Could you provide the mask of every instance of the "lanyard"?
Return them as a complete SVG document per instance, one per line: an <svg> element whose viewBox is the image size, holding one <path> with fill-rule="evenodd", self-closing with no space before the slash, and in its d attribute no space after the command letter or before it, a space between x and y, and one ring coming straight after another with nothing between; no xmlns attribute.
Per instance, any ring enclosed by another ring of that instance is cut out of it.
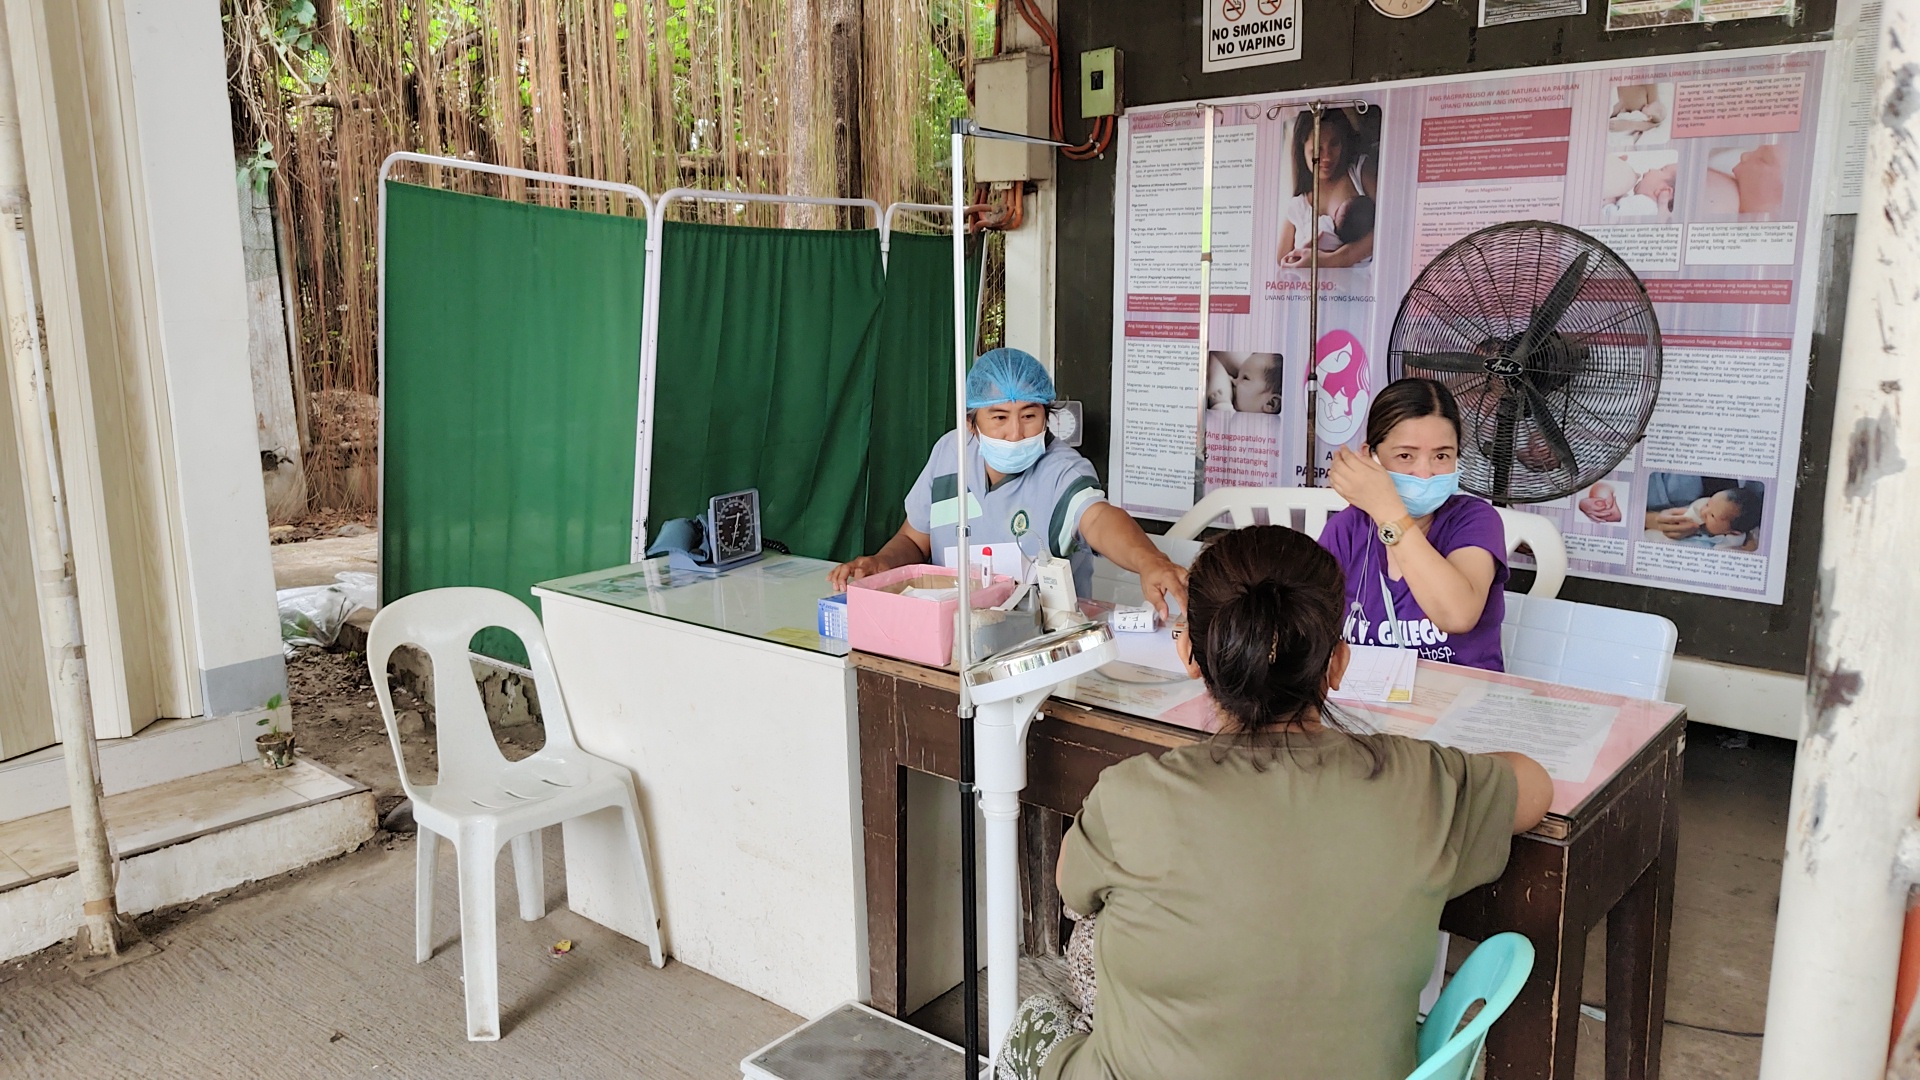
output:
<svg viewBox="0 0 1920 1080"><path fill-rule="evenodd" d="M1376 641L1402 648L1409 646L1399 642L1397 612L1383 568L1376 572L1387 622L1376 635ZM1365 586L1357 584L1351 611L1355 617L1364 618L1364 610L1359 599L1359 592ZM1362 579L1373 558L1373 545L1369 544L1364 550L1361 572L1357 577Z"/></svg>
<svg viewBox="0 0 1920 1080"><path fill-rule="evenodd" d="M1401 625L1397 619L1395 607L1386 578L1382 572L1378 577L1382 597L1387 620L1387 624L1377 636L1378 640L1386 641L1391 637L1393 646L1405 648L1405 644L1399 641L1399 629Z"/></svg>

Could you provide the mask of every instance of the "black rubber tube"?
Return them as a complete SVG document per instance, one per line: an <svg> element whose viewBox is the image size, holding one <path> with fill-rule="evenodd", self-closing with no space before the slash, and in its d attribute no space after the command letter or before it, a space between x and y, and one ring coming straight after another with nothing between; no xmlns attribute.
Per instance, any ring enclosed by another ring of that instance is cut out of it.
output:
<svg viewBox="0 0 1920 1080"><path fill-rule="evenodd" d="M974 766L974 719L970 716L960 717L960 744L961 862L963 970L963 1078L978 1080L978 1064L980 1053L978 964L977 859L975 814L977 797Z"/></svg>

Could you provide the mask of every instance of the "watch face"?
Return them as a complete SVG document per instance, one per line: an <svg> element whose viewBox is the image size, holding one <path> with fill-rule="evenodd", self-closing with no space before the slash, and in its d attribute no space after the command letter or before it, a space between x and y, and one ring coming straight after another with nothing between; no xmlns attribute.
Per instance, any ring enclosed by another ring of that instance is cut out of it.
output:
<svg viewBox="0 0 1920 1080"><path fill-rule="evenodd" d="M1433 0L1370 0L1373 7L1382 14L1395 18L1408 18L1422 13L1432 5Z"/></svg>
<svg viewBox="0 0 1920 1080"><path fill-rule="evenodd" d="M711 505L712 527L712 562L723 563L758 553L761 547L757 491L748 490L715 498Z"/></svg>

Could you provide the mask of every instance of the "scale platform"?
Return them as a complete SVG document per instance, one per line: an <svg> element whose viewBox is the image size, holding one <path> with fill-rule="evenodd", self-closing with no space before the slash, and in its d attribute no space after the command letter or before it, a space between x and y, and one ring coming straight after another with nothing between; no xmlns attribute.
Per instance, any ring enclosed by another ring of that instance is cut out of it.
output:
<svg viewBox="0 0 1920 1080"><path fill-rule="evenodd" d="M740 1062L744 1080L953 1080L964 1077L964 1049L864 1005L850 1001L784 1035ZM982 1059L979 1076L987 1077L990 1063Z"/></svg>

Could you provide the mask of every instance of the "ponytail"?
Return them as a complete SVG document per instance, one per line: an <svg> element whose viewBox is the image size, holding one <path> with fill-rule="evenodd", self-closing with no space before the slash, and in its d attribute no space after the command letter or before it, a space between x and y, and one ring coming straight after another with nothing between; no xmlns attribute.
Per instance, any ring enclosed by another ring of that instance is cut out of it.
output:
<svg viewBox="0 0 1920 1080"><path fill-rule="evenodd" d="M1189 580L1188 628L1193 656L1214 699L1224 713L1222 733L1232 739L1278 735L1283 744L1294 725L1315 721L1353 736L1350 726L1334 712L1326 697L1328 670L1338 641L1345 578L1332 556L1304 534L1280 526L1254 526L1231 531L1210 543L1195 561ZM1378 751L1367 743L1376 772L1380 763Z"/></svg>

